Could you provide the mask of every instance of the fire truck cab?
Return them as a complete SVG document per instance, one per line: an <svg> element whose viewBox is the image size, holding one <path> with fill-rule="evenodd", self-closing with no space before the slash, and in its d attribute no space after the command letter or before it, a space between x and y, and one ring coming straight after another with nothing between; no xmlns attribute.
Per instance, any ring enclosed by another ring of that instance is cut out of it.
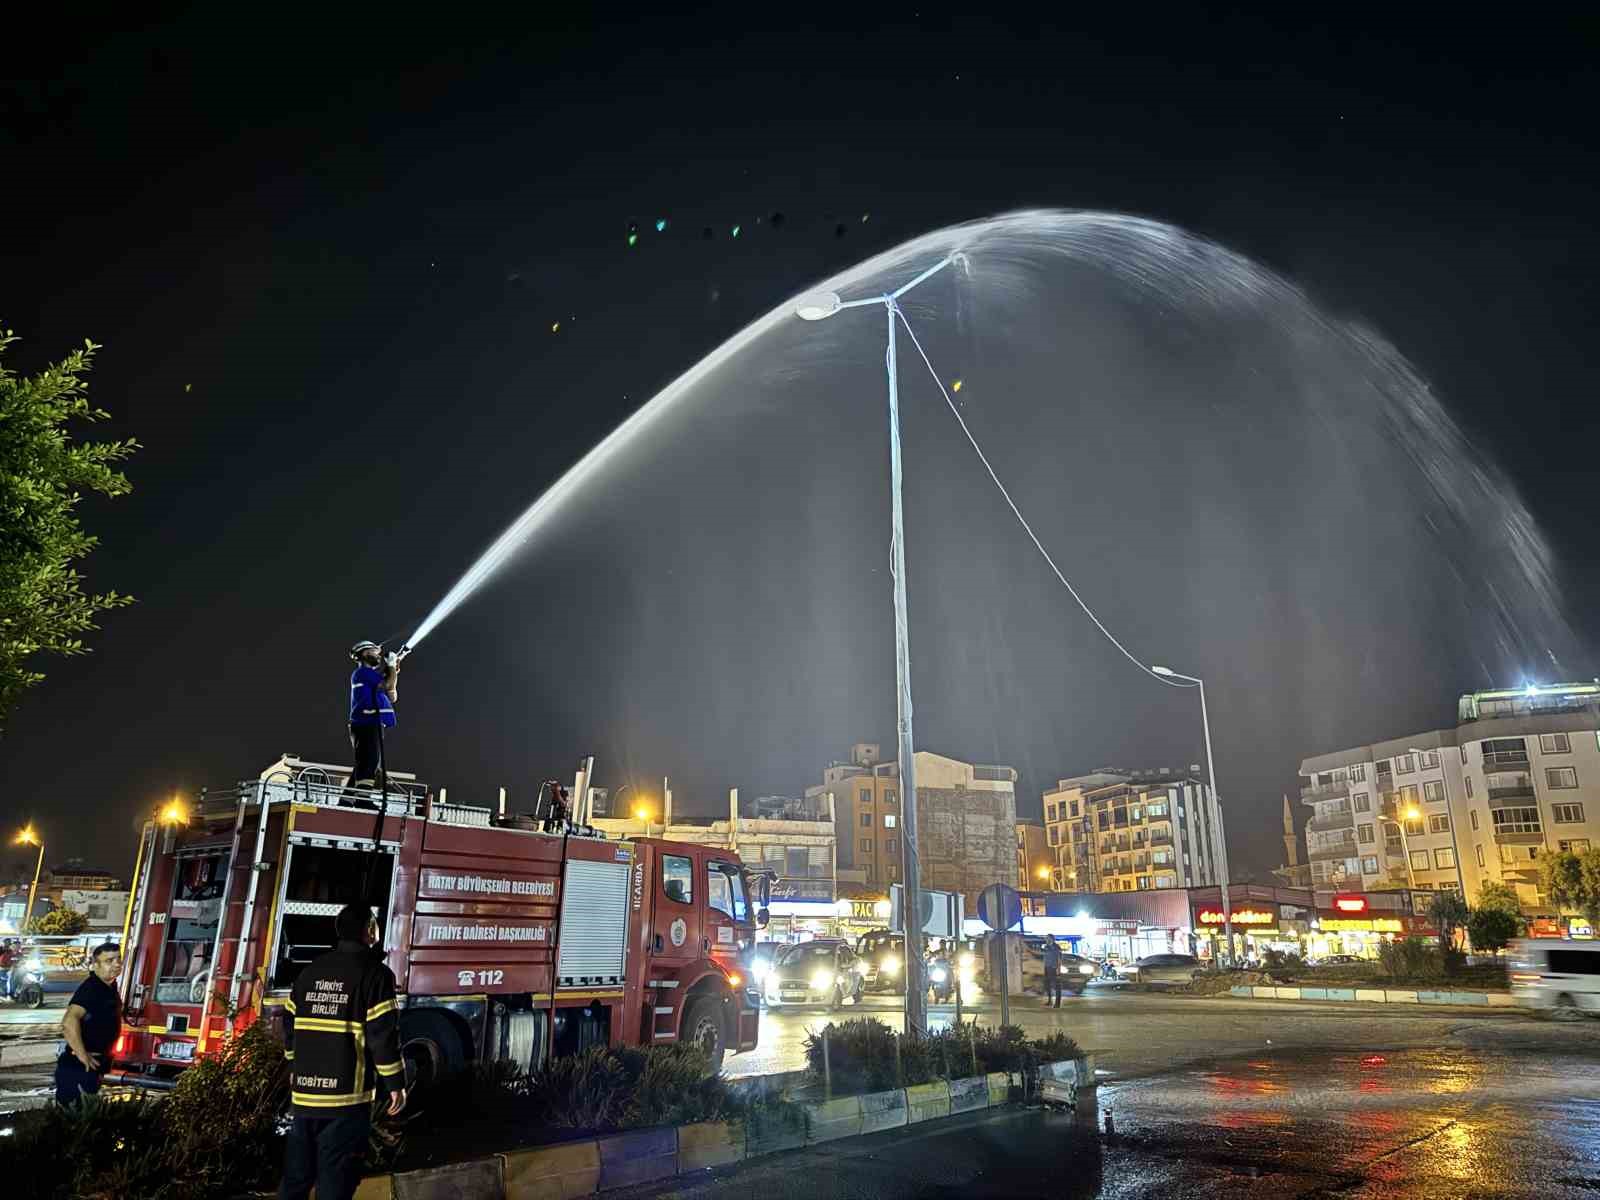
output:
<svg viewBox="0 0 1600 1200"><path fill-rule="evenodd" d="M386 793L348 788L349 768L284 757L253 780L204 796L188 827L145 826L123 942L125 1032L114 1050L110 1081L158 1088L169 1086L186 1065L259 1019L277 1020L300 969L333 945L333 917L346 903L367 903L378 917L382 952L397 981L408 1086L424 1086L480 1060L504 1060L532 1070L552 1056L598 1045L699 1044L719 1070L724 1054L756 1047L760 1000L740 960L765 921L771 879L720 848L653 839L611 840L567 813L557 788L545 809L508 816L490 809L436 803L413 777L391 773ZM587 772L580 770L576 795L587 795Z"/></svg>

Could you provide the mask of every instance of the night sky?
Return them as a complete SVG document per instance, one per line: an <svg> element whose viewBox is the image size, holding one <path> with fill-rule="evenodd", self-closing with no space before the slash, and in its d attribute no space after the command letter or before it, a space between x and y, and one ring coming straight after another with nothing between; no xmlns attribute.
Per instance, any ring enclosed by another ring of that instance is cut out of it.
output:
<svg viewBox="0 0 1600 1200"><path fill-rule="evenodd" d="M135 827L162 798L251 776L284 750L342 762L346 647L362 637L399 641L508 522L639 405L735 332L810 283L938 227L1024 208L1107 209L1167 221L1243 253L1302 286L1326 311L1376 329L1412 361L1474 444L1507 474L1554 550L1574 646L1560 664L1567 679L1600 672L1594 531L1600 178L1593 110L1600 45L1594 18L1437 24L1291 27L1254 16L1103 28L955 21L902 7L873 31L769 26L784 7L545 29L345 14L326 6L246 20L221 9L152 27L44 28L7 55L0 136L6 216L0 259L0 319L24 338L7 365L32 372L88 337L102 344L91 395L114 415L103 434L140 438L132 497L80 509L104 544L84 568L91 586L133 593L137 606L107 615L89 658L51 661L0 740L0 826L36 819L51 851L130 871ZM882 378L869 336L837 401L861 404L776 428L702 404L671 434L612 465L590 501L436 631L403 672L394 764L480 804L505 784L516 801L592 752L600 781L654 798L669 774L680 811L714 813L727 792L798 794L857 739L894 742ZM1202 760L1196 706L1148 684L1108 650L1050 581L968 457L924 448L927 390L907 411L909 467L934 463L951 490L906 496L919 747L1019 768L1018 813L1034 816L1051 781L1107 764L1175 766ZM1304 755L1452 723L1456 693L1524 677L1406 609L1366 630L1340 628L1354 667L1301 665L1296 631L1337 598L1263 584L1261 622L1209 630L1187 588L1185 559L1140 564L1140 535L1073 524L1072 471L1044 477L1012 458L1036 505L1060 501L1048 541L1107 616L1151 657L1206 676L1234 863L1261 876L1280 861L1279 802ZM1350 567L1382 581L1381 529L1371 559Z"/></svg>

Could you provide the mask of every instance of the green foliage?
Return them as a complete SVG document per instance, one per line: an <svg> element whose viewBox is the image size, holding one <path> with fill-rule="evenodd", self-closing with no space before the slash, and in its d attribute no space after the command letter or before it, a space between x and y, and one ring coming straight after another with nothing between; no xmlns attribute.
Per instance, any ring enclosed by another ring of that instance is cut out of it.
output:
<svg viewBox="0 0 1600 1200"><path fill-rule="evenodd" d="M1495 953L1501 950L1519 933L1519 919L1499 908L1488 908L1478 907L1468 920L1468 934L1475 951Z"/></svg>
<svg viewBox="0 0 1600 1200"><path fill-rule="evenodd" d="M74 935L86 931L89 923L87 915L69 908L60 907L30 919L23 931L28 934L54 936L63 936Z"/></svg>
<svg viewBox="0 0 1600 1200"><path fill-rule="evenodd" d="M1428 907L1428 915L1438 928L1440 950L1447 955L1453 951L1457 931L1464 927L1470 916L1470 910L1459 892L1452 890L1441 890L1433 894Z"/></svg>
<svg viewBox="0 0 1600 1200"><path fill-rule="evenodd" d="M594 1047L580 1054L556 1058L546 1069L529 1075L503 1068L490 1068L484 1086L503 1103L509 1101L523 1110L529 1123L592 1132L606 1132L659 1125L672 1125L742 1117L743 1107L722 1076L710 1073L706 1055L691 1045L643 1048L623 1047Z"/></svg>
<svg viewBox="0 0 1600 1200"><path fill-rule="evenodd" d="M908 1038L874 1019L855 1019L808 1034L806 1048L808 1070L816 1079L824 1079L824 1046L827 1054L827 1076L835 1093L870 1092L909 1086L944 1078L956 1079L994 1072L1031 1073L1041 1063L1077 1058L1082 1053L1074 1039L1060 1032L1043 1039L1030 1040L1020 1027L1010 1026L995 1029L964 1022L920 1038Z"/></svg>
<svg viewBox="0 0 1600 1200"><path fill-rule="evenodd" d="M129 457L139 447L135 440L73 443L67 429L68 423L106 420L109 414L88 404L84 376L90 369L96 345L89 343L33 377L22 378L0 365L0 729L24 691L44 678L27 663L37 653L72 655L87 653L81 635L94 628L97 613L132 602L116 592L86 594L74 562L87 556L98 543L79 524L76 508L83 494L93 492L110 497L127 493L132 485L113 465ZM8 330L0 329L0 357L18 339Z"/></svg>
<svg viewBox="0 0 1600 1200"><path fill-rule="evenodd" d="M1525 928L1526 923L1521 914L1521 901L1514 887L1504 883L1490 880L1482 884L1477 899L1475 911L1487 910L1504 912L1515 920L1519 929Z"/></svg>
<svg viewBox="0 0 1600 1200"><path fill-rule="evenodd" d="M1379 960L1383 970L1393 980L1420 981L1427 982L1442 979L1445 974L1445 963L1442 950L1420 938L1406 938L1385 942L1379 948Z"/></svg>
<svg viewBox="0 0 1600 1200"><path fill-rule="evenodd" d="M1262 966L1268 970L1305 967L1303 955L1297 952L1285 952L1269 947L1264 951Z"/></svg>
<svg viewBox="0 0 1600 1200"><path fill-rule="evenodd" d="M68 1109L50 1105L18 1115L13 1137L0 1140L0 1177L7 1181L7 1195L48 1200L70 1197L127 1200L196 1200L269 1186L277 1175L283 1151L276 1127L286 1098L287 1074L280 1044L259 1023L235 1039L219 1054L206 1056L187 1070L166 1099L89 1097Z"/></svg>
<svg viewBox="0 0 1600 1200"><path fill-rule="evenodd" d="M1600 924L1600 848L1594 848L1578 853L1567 851L1542 853L1538 860L1541 892L1548 894L1553 902L1562 910L1580 913L1593 925Z"/></svg>

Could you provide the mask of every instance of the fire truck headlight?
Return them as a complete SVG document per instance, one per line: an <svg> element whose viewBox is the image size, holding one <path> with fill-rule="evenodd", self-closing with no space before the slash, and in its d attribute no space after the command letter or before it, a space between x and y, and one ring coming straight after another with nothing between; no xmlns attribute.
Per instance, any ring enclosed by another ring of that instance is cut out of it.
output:
<svg viewBox="0 0 1600 1200"><path fill-rule="evenodd" d="M941 983L945 981L948 977L948 971L942 967L933 967L929 973L929 977L932 982Z"/></svg>
<svg viewBox="0 0 1600 1200"><path fill-rule="evenodd" d="M831 971L820 971L812 975L810 983L812 991L826 991L834 985L835 977Z"/></svg>
<svg viewBox="0 0 1600 1200"><path fill-rule="evenodd" d="M900 960L896 957L891 955L884 958L882 964L881 969L883 973L892 976L899 972L901 965Z"/></svg>

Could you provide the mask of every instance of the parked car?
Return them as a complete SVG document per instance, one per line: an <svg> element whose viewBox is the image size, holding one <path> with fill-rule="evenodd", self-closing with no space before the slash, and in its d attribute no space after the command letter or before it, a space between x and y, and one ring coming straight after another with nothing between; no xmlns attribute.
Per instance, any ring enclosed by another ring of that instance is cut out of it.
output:
<svg viewBox="0 0 1600 1200"><path fill-rule="evenodd" d="M1512 994L1519 1004L1530 1008L1547 1010L1558 1018L1570 1019L1600 1010L1600 949L1595 943L1543 938L1514 940L1510 946L1508 975Z"/></svg>
<svg viewBox="0 0 1600 1200"><path fill-rule="evenodd" d="M1198 957L1182 954L1157 954L1143 957L1133 963L1121 965L1118 969L1121 977L1135 982L1166 985L1187 984L1204 970Z"/></svg>
<svg viewBox="0 0 1600 1200"><path fill-rule="evenodd" d="M859 1003L864 986L858 960L848 945L839 941L814 941L785 947L775 956L765 984L764 995L768 1006L824 1005L837 1010L847 999Z"/></svg>

